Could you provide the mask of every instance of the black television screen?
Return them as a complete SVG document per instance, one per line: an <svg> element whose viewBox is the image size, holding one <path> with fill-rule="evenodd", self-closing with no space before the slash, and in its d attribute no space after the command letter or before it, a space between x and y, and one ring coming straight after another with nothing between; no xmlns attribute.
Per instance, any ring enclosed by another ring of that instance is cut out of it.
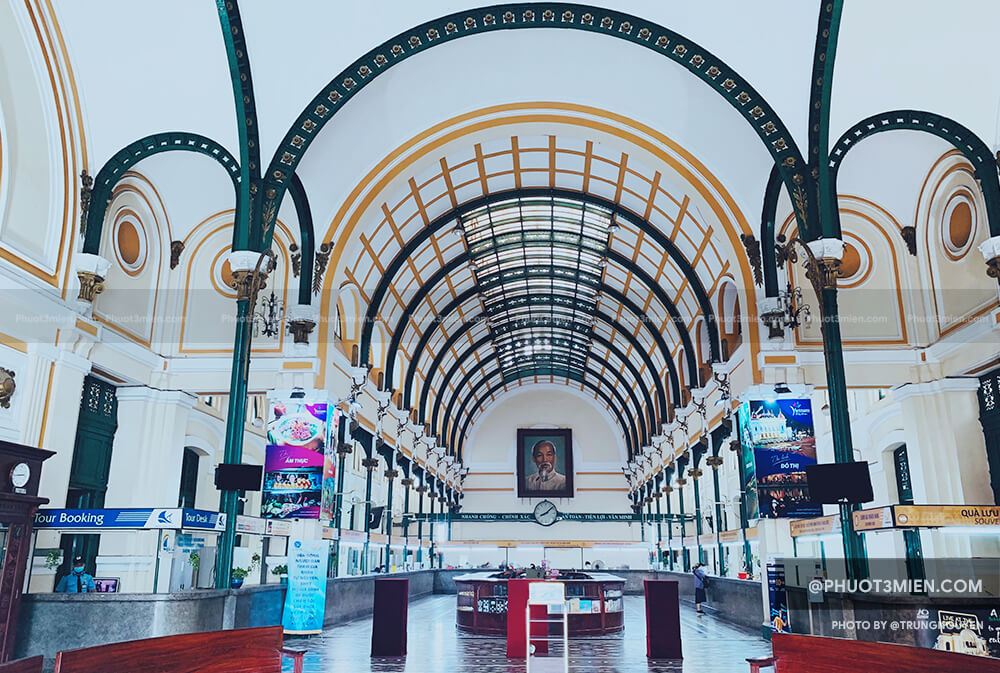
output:
<svg viewBox="0 0 1000 673"><path fill-rule="evenodd" d="M261 491L263 466L259 465L228 464L224 463L217 466L215 479L216 487L220 490L232 490Z"/></svg>
<svg viewBox="0 0 1000 673"><path fill-rule="evenodd" d="M810 499L814 503L828 504L849 503L866 503L874 500L868 462L853 462L847 463L821 464L806 466L806 478Z"/></svg>

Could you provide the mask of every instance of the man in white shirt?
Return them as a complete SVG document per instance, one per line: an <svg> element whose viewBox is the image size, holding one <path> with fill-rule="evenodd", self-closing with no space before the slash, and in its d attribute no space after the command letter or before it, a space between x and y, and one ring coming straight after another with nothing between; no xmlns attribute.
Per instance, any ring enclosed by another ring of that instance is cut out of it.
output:
<svg viewBox="0 0 1000 673"><path fill-rule="evenodd" d="M556 491L563 490L566 486L566 477L555 470L556 456L556 449L552 442L543 439L535 444L532 450L532 457L538 472L526 477L526 490L531 491Z"/></svg>

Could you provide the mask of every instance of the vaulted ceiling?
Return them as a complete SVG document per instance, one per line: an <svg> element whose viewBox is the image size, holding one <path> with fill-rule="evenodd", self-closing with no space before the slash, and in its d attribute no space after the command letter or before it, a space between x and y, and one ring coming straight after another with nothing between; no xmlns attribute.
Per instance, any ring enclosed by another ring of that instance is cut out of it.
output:
<svg viewBox="0 0 1000 673"><path fill-rule="evenodd" d="M269 188L286 189L294 176L310 203L309 234L335 246L322 303L330 312L344 286L356 290L362 304L361 357L385 360L386 386L456 454L478 412L500 391L533 382L560 380L590 392L617 418L632 454L650 441L689 387L705 379L704 365L724 357L716 316L722 285L736 285L745 309L754 310L756 291L739 236L758 229L761 204L773 165L791 176L798 148L810 148L810 99L822 1L780 0L762 5L735 0L699 3L622 0L597 7L551 3L505 5L473 10L442 0L365 3L247 0L239 2L239 37L228 42L246 68L231 70L218 16L233 2L137 3L126 0L53 0L84 100L92 173L135 140L171 130L202 135L235 158L253 124L257 145L251 150ZM928 109L956 118L988 144L995 142L1000 79L995 75L996 43L990 31L1000 17L996 2L846 2L840 23L835 85L830 105L830 142L868 115L899 108ZM233 205L233 188L200 158L161 155L147 161L156 184L193 223ZM253 96L233 103L233 77L248 82L252 65ZM279 215L286 223L306 217L285 198Z"/></svg>

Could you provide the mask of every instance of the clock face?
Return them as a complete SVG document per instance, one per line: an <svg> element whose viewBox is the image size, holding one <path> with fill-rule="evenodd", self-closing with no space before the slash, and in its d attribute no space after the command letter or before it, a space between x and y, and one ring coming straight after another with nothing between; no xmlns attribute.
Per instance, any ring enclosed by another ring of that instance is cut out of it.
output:
<svg viewBox="0 0 1000 673"><path fill-rule="evenodd" d="M558 517L558 512L555 505L551 502L547 500L543 500L535 506L533 514L536 522L544 526L549 526L555 523Z"/></svg>
<svg viewBox="0 0 1000 673"><path fill-rule="evenodd" d="M29 481L31 474L30 467L24 462L16 464L11 470L10 477L11 484L16 488L23 488Z"/></svg>

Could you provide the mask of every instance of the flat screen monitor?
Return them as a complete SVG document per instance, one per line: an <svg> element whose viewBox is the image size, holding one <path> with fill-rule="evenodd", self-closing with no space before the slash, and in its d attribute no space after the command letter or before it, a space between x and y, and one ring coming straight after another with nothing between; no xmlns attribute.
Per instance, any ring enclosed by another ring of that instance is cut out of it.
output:
<svg viewBox="0 0 1000 673"><path fill-rule="evenodd" d="M231 490L260 491L262 482L263 466L259 465L228 464L224 463L217 466L215 479L216 487L220 490Z"/></svg>
<svg viewBox="0 0 1000 673"><path fill-rule="evenodd" d="M870 502L874 500L868 462L853 462L849 463L819 464L806 466L806 478L810 499L813 503L829 504L848 503L857 504Z"/></svg>

